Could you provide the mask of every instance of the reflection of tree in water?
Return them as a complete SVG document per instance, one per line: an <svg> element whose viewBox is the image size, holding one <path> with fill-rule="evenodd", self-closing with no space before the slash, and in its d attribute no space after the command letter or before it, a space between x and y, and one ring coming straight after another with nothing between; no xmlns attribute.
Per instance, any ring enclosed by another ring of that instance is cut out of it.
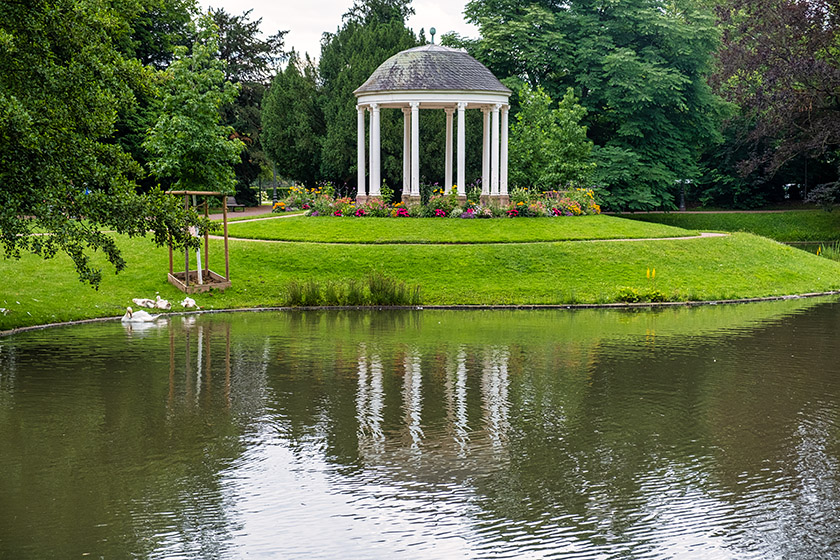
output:
<svg viewBox="0 0 840 560"><path fill-rule="evenodd" d="M610 556L679 556L680 547L732 552L746 539L765 551L769 540L784 541L790 557L808 552L802 533L808 520L817 525L808 538L820 548L839 532L838 411L837 352L824 342L840 332L836 308L828 306L808 315L769 320L761 309L748 308L753 328L712 328L725 311L598 314L426 313L303 312L206 317L128 336L120 327L74 330L70 340L34 335L27 344L0 345L0 472L0 544L22 549L40 529L43 552L62 543L69 556L84 552L71 532L108 542L105 555L224 555L242 530L250 529L253 511L286 512L279 504L262 502L251 493L298 482L296 476L317 471L329 497L348 491L361 514L424 521L426 529L454 516L474 542L489 542L498 555L560 541L568 554L595 550ZM684 325L682 319L705 330L701 338ZM114 351L90 355L90 344ZM25 409L27 399L51 405Z"/></svg>
<svg viewBox="0 0 840 560"><path fill-rule="evenodd" d="M217 556L223 552L237 521L228 517L221 475L244 450L239 437L249 422L247 406L254 401L251 382L258 372L240 363L231 368L231 351L236 362L236 343L230 350L230 323L201 320L192 326L177 319L153 332L125 332L120 325L75 328L73 336L61 338L47 331L16 350L15 368L18 387L14 408L0 407L1 480L0 537L3 551L29 551L20 557L68 557L91 553L108 557L148 556L164 550L173 555ZM20 399L29 394L50 404L28 409ZM48 355L40 350L45 346L52 348ZM91 356L90 345L99 349Z"/></svg>

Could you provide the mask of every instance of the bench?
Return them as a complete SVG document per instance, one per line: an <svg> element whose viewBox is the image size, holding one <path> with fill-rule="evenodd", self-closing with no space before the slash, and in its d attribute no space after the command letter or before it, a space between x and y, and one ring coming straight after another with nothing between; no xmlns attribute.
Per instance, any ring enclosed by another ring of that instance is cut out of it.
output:
<svg viewBox="0 0 840 560"><path fill-rule="evenodd" d="M233 209L234 213L239 207L244 213L245 205L237 203L236 199L232 196L228 196L226 200L226 205L228 209Z"/></svg>

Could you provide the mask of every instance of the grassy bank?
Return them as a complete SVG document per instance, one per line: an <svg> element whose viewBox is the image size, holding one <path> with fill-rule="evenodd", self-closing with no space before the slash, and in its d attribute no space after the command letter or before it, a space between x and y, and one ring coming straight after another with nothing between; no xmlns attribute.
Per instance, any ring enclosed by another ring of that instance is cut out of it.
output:
<svg viewBox="0 0 840 560"><path fill-rule="evenodd" d="M313 241L339 243L398 244L417 243L515 243L578 240L629 238L675 237L695 234L696 232L664 225L648 224L602 215L593 215L571 218L465 219L441 218L420 219L404 218L374 218L300 217L235 223L229 229L229 235L254 239L289 241Z"/></svg>
<svg viewBox="0 0 840 560"><path fill-rule="evenodd" d="M616 302L628 293L661 293L668 300L709 300L782 295L840 289L840 264L745 233L727 237L683 240L541 242L520 244L424 245L343 245L232 240L231 245L231 275L233 287L222 293L211 293L194 297L204 309L219 309L285 305L290 281L349 282L365 278L373 269L408 285L420 285L422 304L551 304ZM98 292L79 283L66 256L47 261L29 255L18 261L0 260L0 276L5 280L0 292L0 306L9 310L0 315L0 330L24 326L122 314L133 297L153 297L156 292L173 303L184 296L165 281L169 254L146 240L119 239L129 269L117 276L107 273ZM211 241L211 269L223 271L221 241ZM389 224L427 222L423 220L390 220ZM498 220L502 223L529 224L528 220ZM604 237L617 237L612 231L602 231ZM284 227L289 220L270 221ZM656 269L655 278L648 278L648 270ZM635 227L648 227L641 222L635 222Z"/></svg>
<svg viewBox="0 0 840 560"><path fill-rule="evenodd" d="M783 242L823 242L840 240L840 212L825 212L821 210L799 210L795 211L766 213L681 213L677 212L654 214L623 214L621 217L644 222L705 231L747 232Z"/></svg>

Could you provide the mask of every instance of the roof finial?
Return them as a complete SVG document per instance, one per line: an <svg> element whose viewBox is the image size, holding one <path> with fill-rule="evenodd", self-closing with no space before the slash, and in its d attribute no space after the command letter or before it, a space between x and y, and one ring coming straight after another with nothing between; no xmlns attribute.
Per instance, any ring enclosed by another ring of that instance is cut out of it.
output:
<svg viewBox="0 0 840 560"><path fill-rule="evenodd" d="M434 38L436 31L437 30L433 27L431 27L429 31L430 31L431 37L431 44L434 44Z"/></svg>

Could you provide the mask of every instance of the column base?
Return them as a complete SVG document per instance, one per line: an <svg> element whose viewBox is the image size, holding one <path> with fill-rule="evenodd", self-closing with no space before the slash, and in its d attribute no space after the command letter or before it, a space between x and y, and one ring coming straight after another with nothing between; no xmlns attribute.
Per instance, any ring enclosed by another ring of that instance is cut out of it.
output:
<svg viewBox="0 0 840 560"><path fill-rule="evenodd" d="M421 203L421 197L418 195L403 195L401 200L404 206L408 207L411 206L419 206Z"/></svg>
<svg viewBox="0 0 840 560"><path fill-rule="evenodd" d="M479 200L480 204L484 206L488 206L491 202L492 200L491 195L487 194L481 194Z"/></svg>
<svg viewBox="0 0 840 560"><path fill-rule="evenodd" d="M510 201L509 195L497 195L494 197L492 197L496 202L498 205L503 207L509 205Z"/></svg>
<svg viewBox="0 0 840 560"><path fill-rule="evenodd" d="M355 200L357 205L361 205L365 204L368 200L370 198L366 195L358 194L357 195Z"/></svg>

